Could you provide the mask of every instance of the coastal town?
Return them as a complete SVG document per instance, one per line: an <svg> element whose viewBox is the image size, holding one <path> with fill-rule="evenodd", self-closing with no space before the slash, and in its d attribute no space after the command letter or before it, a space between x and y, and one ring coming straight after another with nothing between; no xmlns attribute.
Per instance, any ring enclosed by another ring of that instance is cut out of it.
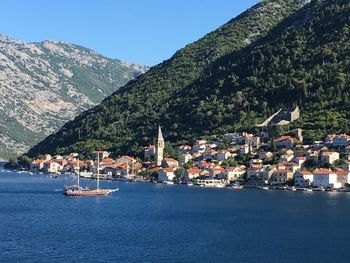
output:
<svg viewBox="0 0 350 263"><path fill-rule="evenodd" d="M94 152L91 159L81 160L78 153L72 153L62 156L51 156L47 154L31 163L30 168L31 172L42 172L56 175L60 174L80 172L80 177L95 178L98 171L102 179L126 181L148 181L160 183L196 185L210 187L232 187L238 189L245 187L255 187L265 189L278 189L327 191L345 191L350 183L350 136L346 134L330 134L322 141L317 141L312 144L303 144L303 130L295 129L288 134L279 137L274 140L263 134L256 135L245 132L224 134L223 140L211 140L199 139L192 145L179 145L176 149L176 156L164 156L165 142L161 128L159 126L155 145L149 145L144 148L144 158L136 158L129 156L121 156L117 158L111 158L109 152L105 151ZM102 160L97 163L97 159Z"/></svg>

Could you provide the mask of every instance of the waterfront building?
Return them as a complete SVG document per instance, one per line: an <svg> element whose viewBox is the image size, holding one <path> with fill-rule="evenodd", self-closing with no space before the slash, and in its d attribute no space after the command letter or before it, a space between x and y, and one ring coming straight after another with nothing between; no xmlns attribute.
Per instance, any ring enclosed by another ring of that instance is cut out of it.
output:
<svg viewBox="0 0 350 263"><path fill-rule="evenodd" d="M163 160L163 156L165 144L161 129L160 125L158 128L158 134L156 146L155 156L155 160L156 166L161 166Z"/></svg>
<svg viewBox="0 0 350 263"><path fill-rule="evenodd" d="M313 186L318 187L322 187L339 188L341 187L341 183L338 183L337 178L337 173L327 169L316 169L314 173L313 183Z"/></svg>
<svg viewBox="0 0 350 263"><path fill-rule="evenodd" d="M337 176L337 182L341 184L341 187L343 187L347 184L349 183L350 177L350 172L342 169L337 168L335 172L336 172Z"/></svg>
<svg viewBox="0 0 350 263"><path fill-rule="evenodd" d="M286 169L277 169L275 170L274 170L270 179L270 182L275 183L285 183L289 180L293 178L293 172L290 171Z"/></svg>
<svg viewBox="0 0 350 263"><path fill-rule="evenodd" d="M43 168L45 160L37 159L33 161L32 162L30 165L30 170L35 171L41 170Z"/></svg>
<svg viewBox="0 0 350 263"><path fill-rule="evenodd" d="M273 170L272 171L272 166L268 165L261 165L257 166L249 167L247 170L247 179L263 180L267 180L271 177Z"/></svg>
<svg viewBox="0 0 350 263"><path fill-rule="evenodd" d="M244 165L240 165L242 166L230 167L226 168L226 169L223 175L224 175L224 178L221 179L223 179L225 179L229 181L234 181L238 179L241 179L246 172L246 167Z"/></svg>
<svg viewBox="0 0 350 263"><path fill-rule="evenodd" d="M43 170L48 173L56 173L60 172L61 168L61 166L56 160L52 159L51 160L45 161L43 165Z"/></svg>
<svg viewBox="0 0 350 263"><path fill-rule="evenodd" d="M161 169L158 173L158 181L160 182L173 181L173 180L175 177L174 170L171 168L165 168Z"/></svg>
<svg viewBox="0 0 350 263"><path fill-rule="evenodd" d="M200 177L203 170L198 168L190 168L186 170L185 173L184 181L187 182L195 178L199 178Z"/></svg>
<svg viewBox="0 0 350 263"><path fill-rule="evenodd" d="M304 187L308 187L312 185L313 181L313 173L309 171L299 171L294 174L295 186Z"/></svg>

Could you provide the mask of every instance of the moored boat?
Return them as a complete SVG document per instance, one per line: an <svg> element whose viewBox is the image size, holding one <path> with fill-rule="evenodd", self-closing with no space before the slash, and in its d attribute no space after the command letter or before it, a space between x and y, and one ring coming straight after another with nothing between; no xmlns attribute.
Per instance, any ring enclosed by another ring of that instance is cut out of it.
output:
<svg viewBox="0 0 350 263"><path fill-rule="evenodd" d="M109 194L110 193L118 191L120 189L109 189L99 188L99 152L95 152L97 153L98 162L97 173L96 188L90 188L86 187L84 188L80 186L80 161L78 158L78 166L77 181L77 185L69 186L65 187L65 195L70 196L105 196Z"/></svg>
<svg viewBox="0 0 350 263"><path fill-rule="evenodd" d="M209 179L195 179L193 182L194 185L198 185L204 187L208 187L223 188L227 186L220 180L216 179L211 179L207 178Z"/></svg>
<svg viewBox="0 0 350 263"><path fill-rule="evenodd" d="M78 187L78 186L75 188L66 188L65 190L65 194L68 196L104 196L109 194L110 193L118 191L118 189L96 189Z"/></svg>
<svg viewBox="0 0 350 263"><path fill-rule="evenodd" d="M232 186L233 189L238 190L242 190L243 189L243 185L240 185L236 184Z"/></svg>

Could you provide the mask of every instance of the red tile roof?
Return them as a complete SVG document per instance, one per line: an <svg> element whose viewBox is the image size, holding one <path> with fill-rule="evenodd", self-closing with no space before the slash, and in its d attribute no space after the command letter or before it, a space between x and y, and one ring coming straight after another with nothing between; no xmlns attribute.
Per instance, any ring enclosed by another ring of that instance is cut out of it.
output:
<svg viewBox="0 0 350 263"><path fill-rule="evenodd" d="M187 172L190 174L200 174L202 171L202 169L196 168L191 168L187 169Z"/></svg>
<svg viewBox="0 0 350 263"><path fill-rule="evenodd" d="M165 158L163 159L167 162L176 162L178 161L173 158Z"/></svg>
<svg viewBox="0 0 350 263"><path fill-rule="evenodd" d="M326 169L316 169L314 172L314 174L334 174L334 172L330 170Z"/></svg>
<svg viewBox="0 0 350 263"><path fill-rule="evenodd" d="M300 174L305 175L312 175L313 173L309 171L305 170L303 171L299 171Z"/></svg>

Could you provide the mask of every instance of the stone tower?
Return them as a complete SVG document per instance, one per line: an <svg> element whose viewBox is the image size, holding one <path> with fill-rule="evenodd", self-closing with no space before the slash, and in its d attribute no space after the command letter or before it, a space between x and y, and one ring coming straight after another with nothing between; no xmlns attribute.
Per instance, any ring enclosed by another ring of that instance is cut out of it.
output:
<svg viewBox="0 0 350 263"><path fill-rule="evenodd" d="M155 157L155 162L157 166L161 166L161 165L163 158L164 144L164 140L160 126L159 126L158 130L158 134L156 146Z"/></svg>
<svg viewBox="0 0 350 263"><path fill-rule="evenodd" d="M302 129L298 128L294 130L293 129L294 136L298 141L303 142L303 138L302 131L303 133Z"/></svg>

